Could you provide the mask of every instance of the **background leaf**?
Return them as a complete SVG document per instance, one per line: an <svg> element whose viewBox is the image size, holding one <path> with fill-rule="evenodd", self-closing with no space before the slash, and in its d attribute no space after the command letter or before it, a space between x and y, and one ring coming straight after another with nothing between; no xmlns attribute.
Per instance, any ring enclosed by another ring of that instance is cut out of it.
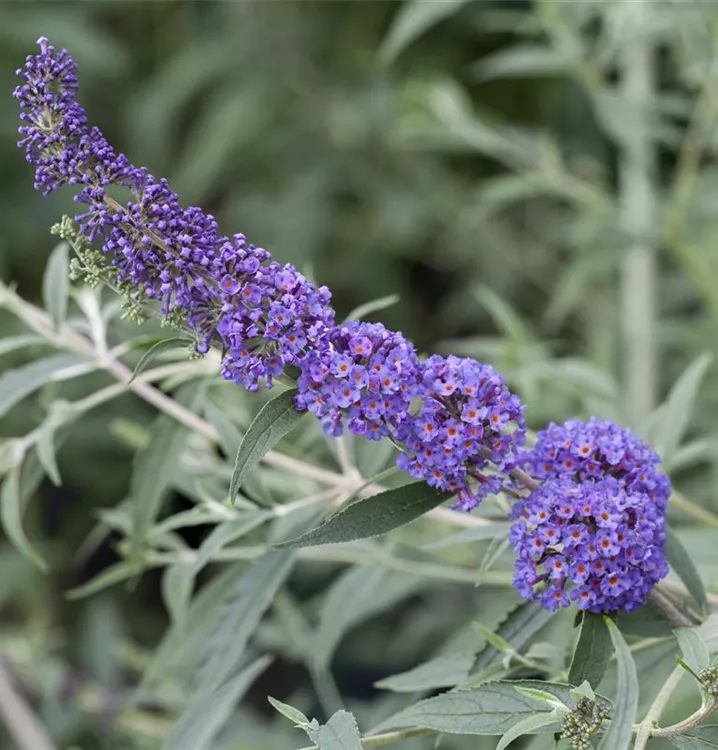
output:
<svg viewBox="0 0 718 750"><path fill-rule="evenodd" d="M57 245L49 256L43 280L43 300L45 308L50 315L56 328L64 322L67 315L69 290L69 245L63 241Z"/></svg>

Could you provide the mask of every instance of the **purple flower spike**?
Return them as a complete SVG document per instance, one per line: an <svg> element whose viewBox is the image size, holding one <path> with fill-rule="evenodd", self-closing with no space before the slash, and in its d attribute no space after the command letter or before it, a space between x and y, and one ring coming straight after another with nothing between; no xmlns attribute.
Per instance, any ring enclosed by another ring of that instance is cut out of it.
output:
<svg viewBox="0 0 718 750"><path fill-rule="evenodd" d="M525 441L525 423L521 401L508 390L501 377L493 368L471 359L452 356L446 358L434 355L421 365L422 388L420 392L422 404L418 414L403 422L398 430L397 439L408 447L399 460L399 466L413 476L427 480L430 485L458 492L455 507L468 511L476 507L485 496L502 488L501 476L485 473L492 463L495 469L506 472L512 468Z"/></svg>
<svg viewBox="0 0 718 750"><path fill-rule="evenodd" d="M615 477L627 490L643 492L664 508L670 494L670 483L667 477L656 469L661 461L656 452L628 430L610 421L592 418L587 422L570 420L559 426L552 422L547 429L538 433L536 445L525 455L526 469L536 478L545 479L568 477L578 481L599 480L605 477Z"/></svg>
<svg viewBox="0 0 718 750"><path fill-rule="evenodd" d="M309 410L322 421L325 431L332 435L341 435L345 426L353 433L376 439L389 435L395 436L400 426L410 419L409 408L412 400L420 391L420 366L413 345L399 333L391 332L381 324L352 321L331 329L319 347L310 351L300 366L302 371L298 380L299 392L297 408Z"/></svg>
<svg viewBox="0 0 718 750"><path fill-rule="evenodd" d="M197 351L207 352L213 338L224 345L223 376L255 391L263 378L270 387L273 378L282 374L286 365L297 365L335 322L328 289L316 288L292 267L273 262L268 252L247 243L243 235L220 237L215 218L196 207L183 208L166 179L156 179L144 168L135 168L123 154L116 154L97 128L89 128L84 110L75 100L77 87L76 64L64 49L58 53L44 37L39 40L40 54L27 57L25 67L17 72L25 81L13 92L22 109L21 145L25 148L27 161L36 166L35 186L46 194L63 185L76 185L81 189L75 199L85 209L74 217L89 242L100 239L115 279L131 300L143 303L143 297L163 301L162 313L177 315L197 333ZM112 186L124 188L130 195L124 205L109 197L106 189Z"/></svg>
<svg viewBox="0 0 718 750"><path fill-rule="evenodd" d="M593 612L630 611L643 605L655 585L669 573L665 552L665 505L639 488L630 489L617 479L610 477L596 481L589 479L577 485L570 477L562 476L547 480L525 500L517 501L512 510L513 523L509 538L518 556L515 566L514 586L525 599L539 600L546 609L555 610L576 601L577 608Z"/></svg>

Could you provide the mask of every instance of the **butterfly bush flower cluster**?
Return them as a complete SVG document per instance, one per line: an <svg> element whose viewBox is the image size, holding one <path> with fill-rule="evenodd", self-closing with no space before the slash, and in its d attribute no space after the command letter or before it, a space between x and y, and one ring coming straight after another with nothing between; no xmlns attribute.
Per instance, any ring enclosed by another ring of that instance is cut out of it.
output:
<svg viewBox="0 0 718 750"><path fill-rule="evenodd" d="M515 585L525 598L538 598L551 610L575 602L580 609L607 611L639 607L657 581L666 575L664 516L670 485L658 468L658 456L623 427L596 420L549 426L529 453L522 454L526 431L522 404L493 369L469 358L433 356L421 363L411 342L380 324L353 321L336 326L328 288L316 287L292 266L276 263L267 251L247 242L245 235L221 236L214 218L197 207L184 208L168 184L114 151L77 102L76 64L64 49L58 52L42 37L39 54L29 56L18 74L24 80L13 92L22 109L21 145L35 170L35 187L47 195L63 185L76 186L80 212L59 231L74 243L85 279L104 280L120 289L131 311L142 311L148 301L159 300L170 324L192 329L200 355L214 344L222 347L222 376L252 391L286 373L289 365L298 373L296 407L314 413L328 434L338 437L344 429L372 440L389 437L401 451L397 463L402 470L456 496L456 507L470 511L488 494L500 491L508 474L520 477L519 464L544 483L514 504L510 539L517 554ZM102 251L90 248L96 240Z"/></svg>
<svg viewBox="0 0 718 750"><path fill-rule="evenodd" d="M494 469L506 473L513 467L519 451L525 440L525 426L523 406L517 396L510 392L499 375L489 366L483 365L472 359L450 356L446 358L434 354L421 367L421 407L417 416L401 423L396 438L407 447L399 459L399 467L414 477L425 479L430 485L457 493L456 507L467 511L473 509L488 494L498 492L504 482L500 474L485 472L492 464Z"/></svg>
<svg viewBox="0 0 718 750"><path fill-rule="evenodd" d="M659 456L628 430L608 421L591 420L587 423L571 420L560 426L553 424L538 435L536 446L529 454L527 462L534 475L545 478L541 485L513 507L510 540L518 556L515 566L514 585L526 599L539 599L548 609L557 609L575 601L579 608L594 612L634 609L643 605L656 583L668 574L665 552L665 516L670 487L667 477L658 472Z"/></svg>
<svg viewBox="0 0 718 750"><path fill-rule="evenodd" d="M296 401L298 409L307 409L320 419L325 430L329 435L340 436L346 424L350 432L375 440L389 435L396 436L399 426L411 419L410 406L412 399L419 394L421 368L414 346L399 333L391 332L381 324L352 321L331 329L322 346L309 353L302 365L298 384L299 394Z"/></svg>
<svg viewBox="0 0 718 750"><path fill-rule="evenodd" d="M196 207L184 208L166 180L153 177L146 169L132 166L124 155L115 153L97 128L89 128L85 112L75 99L77 87L76 64L64 49L58 53L45 38L39 39L40 54L28 57L24 68L17 71L25 81L13 92L22 109L21 143L28 161L36 167L35 187L47 194L63 185L77 185L81 188L75 200L86 208L74 217L84 237L91 242L101 238L103 252L114 270L114 279L136 304L146 298L163 300L162 312L189 325L196 335L198 352L206 352L215 336L224 348L223 376L254 391L263 377L270 380L283 372L286 365L297 365L335 322L327 288L316 288L291 265L280 266L265 250L248 244L242 234L229 238L220 236L215 218ZM129 200L121 204L110 190L129 193Z"/></svg>

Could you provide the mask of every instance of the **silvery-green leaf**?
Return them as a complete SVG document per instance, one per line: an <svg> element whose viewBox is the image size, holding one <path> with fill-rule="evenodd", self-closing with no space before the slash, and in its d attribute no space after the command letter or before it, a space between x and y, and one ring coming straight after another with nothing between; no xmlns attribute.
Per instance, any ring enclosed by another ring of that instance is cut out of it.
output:
<svg viewBox="0 0 718 750"><path fill-rule="evenodd" d="M371 314L388 308L398 303L400 299L398 294L394 294L379 298L358 306L351 311L345 318L345 322L352 320L360 320L366 316Z"/></svg>
<svg viewBox="0 0 718 750"><path fill-rule="evenodd" d="M20 463L11 468L4 480L0 494L0 515L4 529L14 546L29 560L44 572L48 569L47 564L31 545L25 533L22 523L22 518L24 507L20 481L22 468Z"/></svg>
<svg viewBox="0 0 718 750"><path fill-rule="evenodd" d="M173 726L167 738L162 746L163 750L194 750L211 747L216 736L229 719L237 703L257 678L271 664L271 657L261 656L211 693L196 693L192 695L184 712Z"/></svg>
<svg viewBox="0 0 718 750"><path fill-rule="evenodd" d="M681 627L674 630L680 648L686 663L695 674L710 666L710 657L707 645L699 633L696 628L687 628Z"/></svg>
<svg viewBox="0 0 718 750"><path fill-rule="evenodd" d="M344 710L340 710L333 714L327 722L317 730L309 726L304 728L311 740L317 745L319 750L362 750L361 739L355 718L352 714Z"/></svg>
<svg viewBox="0 0 718 750"><path fill-rule="evenodd" d="M171 337L159 341L143 353L136 365L129 380L130 384L140 374L144 371L153 360L165 352L181 347L188 348L192 343L189 339L181 337Z"/></svg>
<svg viewBox="0 0 718 750"><path fill-rule="evenodd" d="M683 582L704 613L708 611L708 604L705 589L699 573L692 559L680 540L676 532L668 527L665 548L665 552L670 566Z"/></svg>
<svg viewBox="0 0 718 750"><path fill-rule="evenodd" d="M599 750L614 750L630 746L635 721L639 695L639 686L636 667L629 647L615 623L609 618L604 615L604 621L608 629L613 644L617 662L617 687L614 710L608 727L599 746Z"/></svg>
<svg viewBox="0 0 718 750"><path fill-rule="evenodd" d="M300 711L294 707L278 700L269 695L267 698L270 704L281 714L292 721L298 726L302 726L309 725L309 719Z"/></svg>
<svg viewBox="0 0 718 750"><path fill-rule="evenodd" d="M665 460L670 459L681 444L686 430L689 425L694 404L700 385L712 361L712 355L705 353L698 357L684 372L671 389L662 408L660 423L656 427L652 443L661 457Z"/></svg>
<svg viewBox="0 0 718 750"><path fill-rule="evenodd" d="M5 373L0 378L0 418L4 416L9 410L23 399L47 383L87 371L84 367L86 363L83 359L72 355L55 355L35 361Z"/></svg>
<svg viewBox="0 0 718 750"><path fill-rule="evenodd" d="M392 61L408 46L416 39L436 24L454 14L463 5L469 0L443 0L439 2L426 2L422 0L411 0L400 7L387 36L382 44L381 55L386 61Z"/></svg>
<svg viewBox="0 0 718 750"><path fill-rule="evenodd" d="M43 278L42 294L45 308L50 315L56 328L63 323L67 315L69 288L69 245L63 240L54 249L49 257Z"/></svg>
<svg viewBox="0 0 718 750"><path fill-rule="evenodd" d="M296 409L295 400L298 390L294 388L283 392L264 405L250 425L240 445L237 453L229 491L230 501L233 501L248 472L258 464L267 452L271 449L297 425L306 412L301 412Z"/></svg>
<svg viewBox="0 0 718 750"><path fill-rule="evenodd" d="M429 487L425 482L416 482L396 489L392 489L354 502L343 508L315 529L301 536L276 545L280 547L301 547L345 542L374 537L384 534L415 519L449 499L453 494Z"/></svg>
<svg viewBox="0 0 718 750"><path fill-rule="evenodd" d="M375 687L396 692L414 692L434 690L438 688L454 687L466 678L475 658L474 652L466 651L434 658L408 671L385 678L375 683Z"/></svg>

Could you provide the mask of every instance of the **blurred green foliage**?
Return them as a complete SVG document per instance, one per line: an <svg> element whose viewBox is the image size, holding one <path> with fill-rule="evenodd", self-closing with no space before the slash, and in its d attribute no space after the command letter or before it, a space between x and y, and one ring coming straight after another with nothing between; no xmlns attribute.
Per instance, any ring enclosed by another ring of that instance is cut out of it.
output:
<svg viewBox="0 0 718 750"><path fill-rule="evenodd" d="M368 300L397 293L401 302L374 315L415 340L421 350L466 354L493 363L524 397L534 429L578 413L612 417L655 437L655 428L635 415L625 389L625 306L619 286L625 254L639 241L655 251L657 380L660 397L699 354L718 350L718 275L717 230L718 4L685 2L654 2L637 23L630 3L491 2L216 2L0 3L0 89L6 93L0 112L0 276L37 303L46 260L54 244L48 228L73 206L66 191L43 200L32 189L31 172L16 146L17 110L10 98L16 68L41 34L69 49L80 65L80 100L111 142L155 174L167 176L183 200L212 212L228 234L242 231L282 261L293 263L332 289L340 317ZM91 599L67 603L62 594L118 560L111 542L80 549L103 509L114 508L127 494L134 450L147 442L153 411L131 396L88 414L60 451L61 488L44 481L30 511L30 530L52 566L49 577L40 574L6 544L0 548L2 648L62 747L155 747L167 730L165 717L127 707L124 700L168 623L152 571L128 589L118 585ZM515 596L504 588L467 589L442 580L416 591L411 581L397 580L367 627L349 631L332 663L339 687L368 728L405 703L392 694L372 701L372 682L421 663L436 652L475 648L468 624L473 618L493 627ZM258 635L259 644L279 655L226 732L228 749L299 747L302 737L274 718L263 700L267 692L321 713L308 679L302 643L286 637L322 615L322 592L335 577L364 571L314 561L297 573ZM699 394L673 474L681 492L706 511L717 510L715 465L718 382L711 371ZM650 188L655 220L638 235L623 216L625 155L640 124L655 154ZM46 387L40 402L27 400L2 420L3 437L20 435L39 424L53 397L78 398L107 383L102 375ZM639 107L620 90L622 54L636 42L653 49L656 84L649 106ZM717 587L714 529L690 524L674 513L708 586ZM305 458L332 461L329 445L313 432L294 448ZM258 404L215 384L242 424ZM483 544L456 551L450 563L478 568ZM422 544L437 534L427 521L398 542ZM173 482L171 510L187 509L188 486ZM113 322L114 342L138 335L130 324ZM21 330L16 320L3 312L0 331L3 338ZM495 740L474 740L447 747L493 748ZM669 667L648 648L645 669ZM4 354L3 368L27 361L25 354ZM371 473L388 461L386 453L367 458ZM181 695L161 695L161 706L179 706ZM311 666L320 693L327 668ZM202 534L184 539L195 547ZM289 496L282 485L273 499Z"/></svg>

